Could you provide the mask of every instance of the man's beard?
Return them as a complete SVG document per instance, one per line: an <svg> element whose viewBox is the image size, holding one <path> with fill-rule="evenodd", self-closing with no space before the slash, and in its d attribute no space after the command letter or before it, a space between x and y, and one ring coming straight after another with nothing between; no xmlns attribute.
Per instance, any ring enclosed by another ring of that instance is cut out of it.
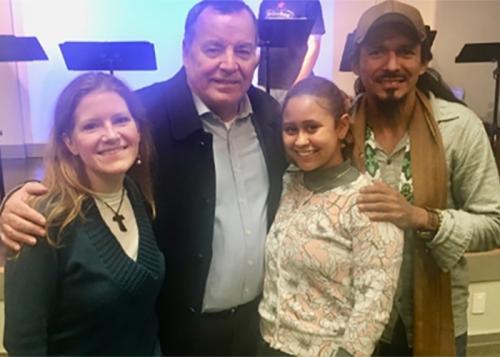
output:
<svg viewBox="0 0 500 357"><path fill-rule="evenodd" d="M406 100L407 95L398 98L396 95L396 90L390 90L386 92L386 98L381 98L375 95L374 102L378 109L383 115L389 119L397 119L399 116Z"/></svg>

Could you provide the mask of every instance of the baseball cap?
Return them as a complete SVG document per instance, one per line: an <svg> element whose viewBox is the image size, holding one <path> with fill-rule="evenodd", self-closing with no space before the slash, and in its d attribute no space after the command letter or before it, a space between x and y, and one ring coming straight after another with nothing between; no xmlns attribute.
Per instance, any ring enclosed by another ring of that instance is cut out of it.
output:
<svg viewBox="0 0 500 357"><path fill-rule="evenodd" d="M360 18L354 33L354 41L358 44L362 43L366 36L373 26L385 23L401 23L415 30L417 38L422 42L426 39L426 29L420 12L414 7L399 1L391 0L387 0L369 8L364 12Z"/></svg>

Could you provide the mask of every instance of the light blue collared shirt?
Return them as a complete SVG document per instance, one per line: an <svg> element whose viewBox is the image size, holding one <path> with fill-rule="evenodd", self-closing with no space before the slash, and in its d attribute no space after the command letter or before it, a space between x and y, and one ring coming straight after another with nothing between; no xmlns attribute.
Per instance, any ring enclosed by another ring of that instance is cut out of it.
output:
<svg viewBox="0 0 500 357"><path fill-rule="evenodd" d="M200 98L193 94L195 106L200 117L205 131L213 134L213 149L216 177L216 200L211 262L203 302L203 312L212 312L224 310L246 303L254 299L261 293L264 273L264 251L267 222L267 199L270 185L264 156L254 127L251 120L253 113L249 98L245 95L240 104L239 112L234 121L227 125L202 102Z"/></svg>

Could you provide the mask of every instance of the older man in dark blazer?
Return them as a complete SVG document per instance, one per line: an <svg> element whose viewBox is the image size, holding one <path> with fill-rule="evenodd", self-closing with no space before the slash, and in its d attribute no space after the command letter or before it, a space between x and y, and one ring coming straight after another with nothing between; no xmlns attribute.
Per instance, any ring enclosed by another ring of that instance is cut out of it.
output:
<svg viewBox="0 0 500 357"><path fill-rule="evenodd" d="M285 163L282 152L278 105L272 98L250 85L257 62L255 17L243 2L203 1L193 7L187 17L183 47L183 68L170 80L152 85L139 91L153 125L153 134L158 154L156 197L158 208L156 231L162 249L166 256L167 270L164 293L159 303L162 325L163 352L175 354L251 354L258 335L257 302L261 292L264 239L277 207L281 188L281 178Z"/></svg>

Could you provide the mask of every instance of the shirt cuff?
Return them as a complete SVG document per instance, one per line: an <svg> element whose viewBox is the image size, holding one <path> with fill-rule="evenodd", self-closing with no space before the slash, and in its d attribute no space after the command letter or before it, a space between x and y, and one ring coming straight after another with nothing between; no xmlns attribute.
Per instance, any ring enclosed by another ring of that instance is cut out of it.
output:
<svg viewBox="0 0 500 357"><path fill-rule="evenodd" d="M448 210L442 210L442 220L440 228L433 240L427 243L427 247L431 249L432 254L439 267L444 271L450 271L464 255L467 248L472 237L472 231L469 230L456 223L453 213Z"/></svg>

